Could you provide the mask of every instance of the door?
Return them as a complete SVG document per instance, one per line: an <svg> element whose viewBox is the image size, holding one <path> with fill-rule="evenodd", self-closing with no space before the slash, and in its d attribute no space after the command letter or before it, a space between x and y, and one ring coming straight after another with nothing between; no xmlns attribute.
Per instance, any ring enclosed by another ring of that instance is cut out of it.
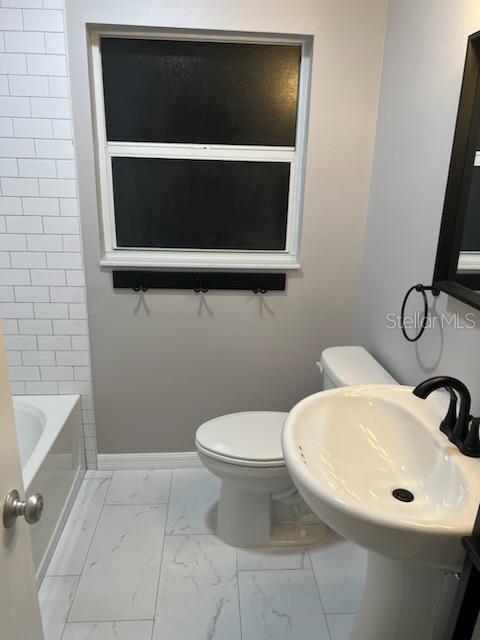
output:
<svg viewBox="0 0 480 640"><path fill-rule="evenodd" d="M4 499L11 490L17 489L23 499L24 496L22 475L13 414L12 401L5 354L3 330L0 325L0 529L1 533L0 552L0 637L5 640L43 640L43 636L34 570L29 527L23 517L19 517L11 528L4 528L2 518Z"/></svg>

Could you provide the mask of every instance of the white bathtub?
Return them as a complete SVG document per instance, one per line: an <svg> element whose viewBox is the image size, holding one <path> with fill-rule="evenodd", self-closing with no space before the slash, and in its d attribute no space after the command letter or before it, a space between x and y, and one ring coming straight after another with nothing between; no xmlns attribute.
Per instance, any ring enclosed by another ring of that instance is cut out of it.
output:
<svg viewBox="0 0 480 640"><path fill-rule="evenodd" d="M31 526L32 547L36 572L38 581L42 579L62 530L85 471L85 459L80 406L80 399L78 395L63 395L61 396L15 396L13 400L20 456L22 465L25 494L40 493L44 496L45 507L40 521Z"/></svg>

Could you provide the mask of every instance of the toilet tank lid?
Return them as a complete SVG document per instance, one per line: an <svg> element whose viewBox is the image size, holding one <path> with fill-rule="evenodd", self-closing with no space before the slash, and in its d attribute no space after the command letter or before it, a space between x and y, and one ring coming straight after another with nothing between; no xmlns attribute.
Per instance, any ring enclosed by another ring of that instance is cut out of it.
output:
<svg viewBox="0 0 480 640"><path fill-rule="evenodd" d="M342 347L333 347L325 349L322 354L319 364L321 370L325 372L332 382L337 386L349 386L367 384L396 384L397 382L378 362L364 347L358 346L346 346Z"/></svg>

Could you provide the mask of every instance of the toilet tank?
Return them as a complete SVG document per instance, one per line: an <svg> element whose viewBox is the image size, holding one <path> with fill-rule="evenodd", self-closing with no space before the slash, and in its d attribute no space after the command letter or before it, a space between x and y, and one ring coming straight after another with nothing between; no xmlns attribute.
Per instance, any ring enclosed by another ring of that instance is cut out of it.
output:
<svg viewBox="0 0 480 640"><path fill-rule="evenodd" d="M318 365L322 375L322 390L339 387L367 384L397 384L396 380L381 366L365 348L358 346L329 347L323 351Z"/></svg>

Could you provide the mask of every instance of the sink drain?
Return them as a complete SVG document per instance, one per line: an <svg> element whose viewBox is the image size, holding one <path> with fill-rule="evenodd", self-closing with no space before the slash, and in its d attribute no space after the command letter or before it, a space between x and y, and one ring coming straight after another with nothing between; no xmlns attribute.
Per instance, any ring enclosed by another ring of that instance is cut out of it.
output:
<svg viewBox="0 0 480 640"><path fill-rule="evenodd" d="M400 501L405 502L410 502L414 500L414 494L408 490L406 489L401 488L397 488L392 491L392 493L393 497Z"/></svg>

